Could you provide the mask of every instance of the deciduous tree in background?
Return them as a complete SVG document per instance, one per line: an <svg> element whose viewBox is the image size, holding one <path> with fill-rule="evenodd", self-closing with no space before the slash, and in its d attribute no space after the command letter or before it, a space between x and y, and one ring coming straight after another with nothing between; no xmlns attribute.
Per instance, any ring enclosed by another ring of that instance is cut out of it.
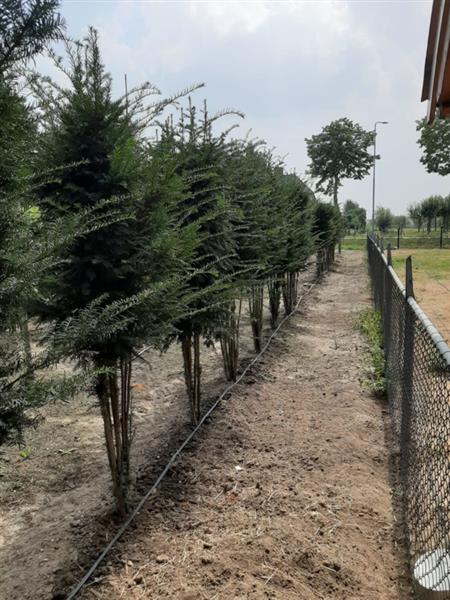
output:
<svg viewBox="0 0 450 600"><path fill-rule="evenodd" d="M373 164L373 156L367 149L374 144L374 133L363 129L360 125L347 118L341 118L324 127L320 133L306 139L308 156L310 160L309 173L317 181L316 186L317 191L333 197L334 206L338 206L338 191L345 179L361 180L368 174Z"/></svg>
<svg viewBox="0 0 450 600"><path fill-rule="evenodd" d="M428 172L438 173L443 176L450 174L450 121L447 119L441 119L437 118L432 124L427 123L425 119L417 121L417 130L419 133L418 143L422 150L422 156L420 160Z"/></svg>
<svg viewBox="0 0 450 600"><path fill-rule="evenodd" d="M431 231L432 225L434 221L435 231L437 228L437 219L441 212L443 201L443 197L435 195L427 198L422 201L420 205L420 208L422 216L426 221L428 235Z"/></svg>
<svg viewBox="0 0 450 600"><path fill-rule="evenodd" d="M442 224L444 228L444 229L447 233L449 231L450 219L450 194L442 199L440 210L440 215L442 219Z"/></svg>
<svg viewBox="0 0 450 600"><path fill-rule="evenodd" d="M413 203L415 204L410 204L408 207L408 214L411 220L413 221L417 228L418 232L420 232L422 226L423 218L420 203Z"/></svg>
<svg viewBox="0 0 450 600"><path fill-rule="evenodd" d="M352 231L364 232L366 228L366 210L358 205L357 203L351 200L347 200L344 205L343 212L344 226L347 231L354 230Z"/></svg>
<svg viewBox="0 0 450 600"><path fill-rule="evenodd" d="M393 224L394 216L389 208L378 207L375 214L375 222L377 227L380 232L385 233L391 228Z"/></svg>

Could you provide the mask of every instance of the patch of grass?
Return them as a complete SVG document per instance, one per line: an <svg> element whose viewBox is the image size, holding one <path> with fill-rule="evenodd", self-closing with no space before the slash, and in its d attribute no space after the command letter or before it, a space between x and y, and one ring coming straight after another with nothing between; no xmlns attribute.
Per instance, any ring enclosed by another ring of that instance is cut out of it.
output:
<svg viewBox="0 0 450 600"><path fill-rule="evenodd" d="M436 231L432 230L429 235L424 231L419 232L413 228L403 229L400 240L400 248L411 249L417 248L420 249L434 249L439 250L440 230ZM346 250L364 250L366 246L366 234L358 232L354 235L346 235L342 241L342 248ZM389 242L394 250L397 246L397 230L388 230L383 236L385 248ZM450 233L444 233L443 238L443 248L450 249Z"/></svg>
<svg viewBox="0 0 450 600"><path fill-rule="evenodd" d="M404 280L405 272L405 260L407 256L411 254L412 258L414 275L430 277L440 280L441 279L450 279L450 249L423 249L412 252L408 251L396 250L392 252L393 266L402 281Z"/></svg>
<svg viewBox="0 0 450 600"><path fill-rule="evenodd" d="M381 317L380 313L372 308L366 308L360 314L358 320L358 328L362 334L366 337L370 344L371 370L372 377L368 387L378 396L385 396L386 392L385 363L381 325Z"/></svg>
<svg viewBox="0 0 450 600"><path fill-rule="evenodd" d="M364 250L367 244L367 240L366 236L362 236L359 233L358 236L345 236L342 241L342 250Z"/></svg>

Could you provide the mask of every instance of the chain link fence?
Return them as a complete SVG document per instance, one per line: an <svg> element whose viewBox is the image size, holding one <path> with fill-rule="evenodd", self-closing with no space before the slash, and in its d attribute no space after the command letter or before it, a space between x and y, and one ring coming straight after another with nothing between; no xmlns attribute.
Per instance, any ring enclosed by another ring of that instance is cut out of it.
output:
<svg viewBox="0 0 450 600"><path fill-rule="evenodd" d="M375 237L369 236L367 240L369 270L376 308L381 312L386 365L387 392L395 437L399 447L401 485L407 540L413 583L418 599L450 599L450 350L436 329L426 316L414 298L411 259L407 260L405 289L391 266L390 248L386 253L378 246Z"/></svg>

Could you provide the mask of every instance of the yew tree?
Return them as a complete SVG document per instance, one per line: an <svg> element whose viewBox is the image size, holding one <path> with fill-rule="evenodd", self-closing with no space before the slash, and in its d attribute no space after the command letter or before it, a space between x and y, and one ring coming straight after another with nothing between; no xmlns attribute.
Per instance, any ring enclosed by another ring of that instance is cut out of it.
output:
<svg viewBox="0 0 450 600"><path fill-rule="evenodd" d="M32 410L44 404L58 392L55 379L32 377L35 370L49 363L49 355L31 356L26 315L30 303L40 294L43 278L55 261L55 250L69 234L69 228L62 223L53 222L47 230L38 229L33 217L34 201L32 179L34 145L36 138L35 116L20 92L18 71L28 59L34 58L49 42L59 39L62 33L63 22L57 11L59 2L55 0L4 0L1 5L0 20L0 108L1 124L0 147L0 443L22 441L25 426L35 422Z"/></svg>
<svg viewBox="0 0 450 600"><path fill-rule="evenodd" d="M233 293L232 275L236 245L236 240L231 217L234 210L225 183L227 156L227 132L214 132L214 126L221 117L230 114L237 115L236 111L224 111L209 116L206 101L201 111L189 100L188 108L182 110L178 122L169 121L163 132L163 139L167 145L171 144L178 163L176 172L185 183L185 194L180 206L180 213L183 223L194 225L198 232L198 242L195 248L192 265L195 271L187 282L192 295L187 314L176 322L183 358L185 380L193 424L197 423L201 415L201 342L212 343L222 328Z"/></svg>
<svg viewBox="0 0 450 600"><path fill-rule="evenodd" d="M43 122L46 126L40 143L43 168L54 170L58 175L40 187L43 221L58 215L94 213L104 222L73 241L61 254L61 261L50 277L51 292L40 305L40 317L48 320L50 337L66 339L66 355L93 372L92 390L97 398L103 420L107 453L117 507L122 514L126 512L132 435L132 361L143 343L161 346L173 330L173 321L185 309L182 298L185 272L190 262L184 260L183 233L172 219L172 204L178 203L182 181L174 175L173 165L147 144L143 136L144 127L155 120L170 100L144 103L156 90L149 84L133 89L128 95L114 99L112 95L112 80L101 61L97 33L93 28L83 42L67 45L69 68L63 68L69 79L67 88L46 81L32 80L33 88L42 100ZM67 331L72 319L86 317L85 335L68 338Z"/></svg>

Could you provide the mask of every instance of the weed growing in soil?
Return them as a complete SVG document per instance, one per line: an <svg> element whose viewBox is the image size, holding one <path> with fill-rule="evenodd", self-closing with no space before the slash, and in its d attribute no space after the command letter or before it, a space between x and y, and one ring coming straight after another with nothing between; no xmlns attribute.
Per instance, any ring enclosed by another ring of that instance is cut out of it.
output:
<svg viewBox="0 0 450 600"><path fill-rule="evenodd" d="M366 308L360 314L358 320L358 328L362 334L366 337L370 344L371 368L372 377L368 387L378 396L384 396L386 392L385 365L381 325L381 316L379 312L371 308Z"/></svg>

